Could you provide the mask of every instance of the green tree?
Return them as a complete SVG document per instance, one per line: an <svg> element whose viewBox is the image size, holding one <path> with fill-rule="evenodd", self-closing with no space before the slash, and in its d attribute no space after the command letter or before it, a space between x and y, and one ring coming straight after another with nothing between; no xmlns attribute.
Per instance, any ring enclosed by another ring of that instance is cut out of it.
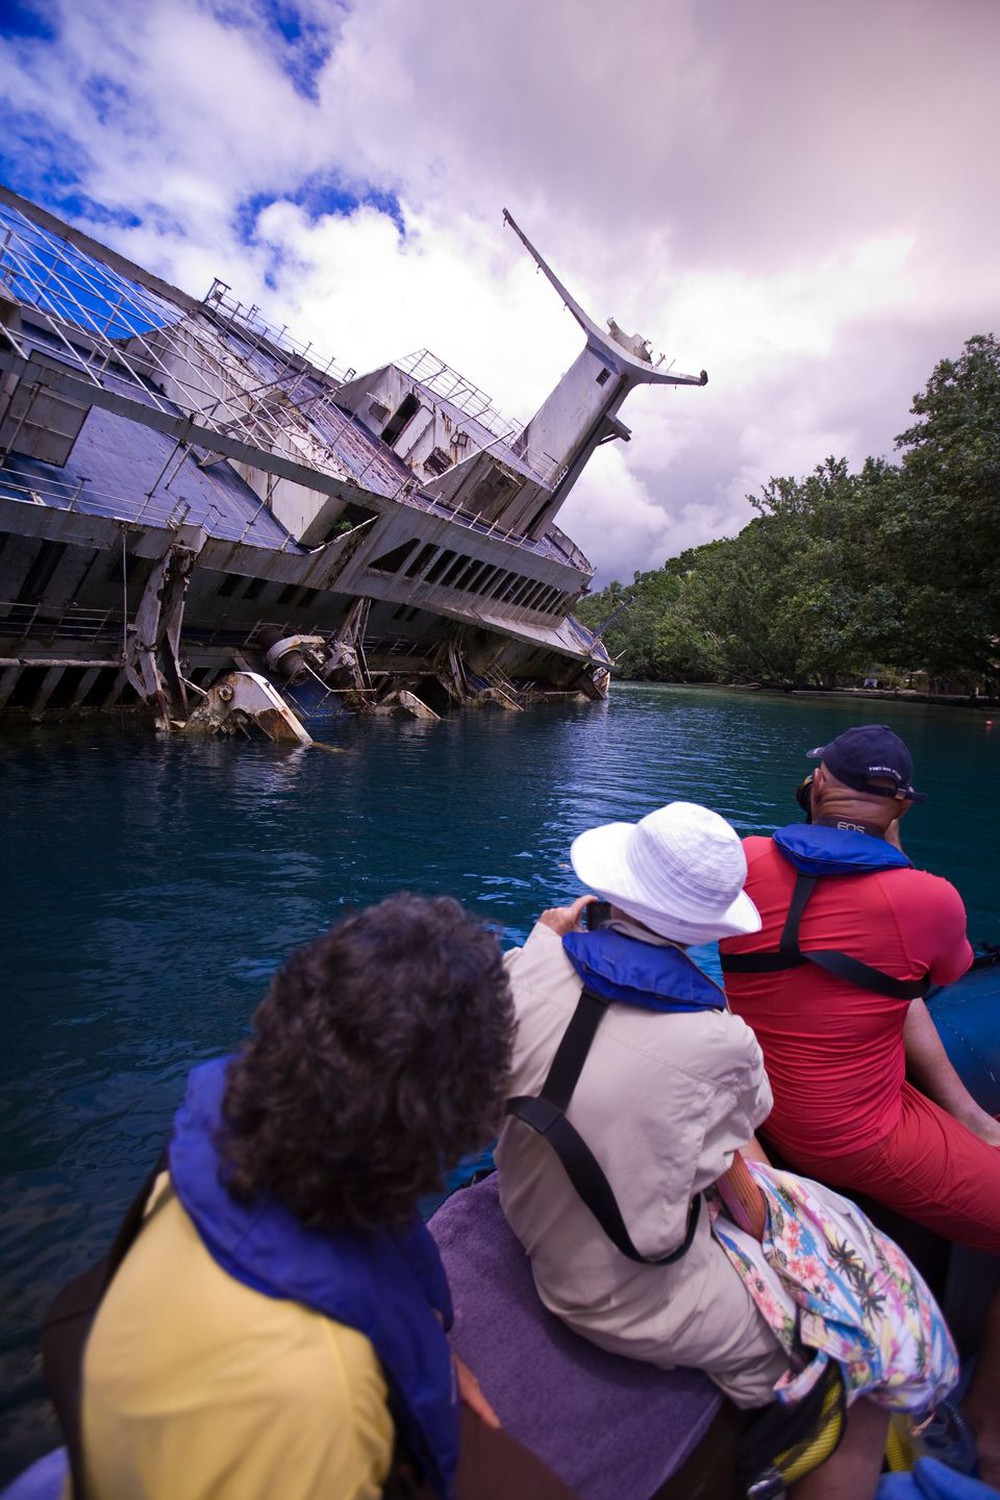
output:
<svg viewBox="0 0 1000 1500"><path fill-rule="evenodd" d="M899 662L908 652L905 625L906 586L886 564L883 531L886 520L898 514L901 503L899 470L882 460L867 460L859 473L850 474L846 460L829 458L805 480L773 480L753 503L783 529L785 542L780 594L773 607L772 628L794 651L794 677L833 687L840 678L862 675L876 662Z"/></svg>
<svg viewBox="0 0 1000 1500"><path fill-rule="evenodd" d="M623 676L677 680L764 680L836 686L875 669L904 675L924 666L934 675L972 684L1000 673L1000 590L993 543L1000 531L1000 348L991 334L970 338L959 361L942 360L911 408L919 421L897 440L904 453L901 466L870 458L852 475L845 459L829 458L804 479L773 477L750 502L758 514L737 536L688 550L659 569L636 574L630 587L614 583L580 609L586 624L601 625L626 598L632 606L607 625L606 642Z"/></svg>
<svg viewBox="0 0 1000 1500"><path fill-rule="evenodd" d="M915 396L910 412L919 420L896 439L903 451L904 509L886 538L909 585L908 626L929 670L942 674L961 672L997 676L1000 653L1000 588L996 549L1000 526L1000 346L993 334L970 337L957 360L944 359L937 365L924 391Z"/></svg>

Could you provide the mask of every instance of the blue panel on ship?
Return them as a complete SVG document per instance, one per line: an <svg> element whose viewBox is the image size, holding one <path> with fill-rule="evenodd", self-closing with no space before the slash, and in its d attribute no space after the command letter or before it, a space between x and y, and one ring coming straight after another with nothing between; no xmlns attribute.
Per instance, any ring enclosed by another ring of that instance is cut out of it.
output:
<svg viewBox="0 0 1000 1500"><path fill-rule="evenodd" d="M178 321L182 311L16 212L0 204L0 222L10 221L16 229L16 240L3 243L0 235L0 278L18 300L36 307L53 317L112 339L125 339Z"/></svg>

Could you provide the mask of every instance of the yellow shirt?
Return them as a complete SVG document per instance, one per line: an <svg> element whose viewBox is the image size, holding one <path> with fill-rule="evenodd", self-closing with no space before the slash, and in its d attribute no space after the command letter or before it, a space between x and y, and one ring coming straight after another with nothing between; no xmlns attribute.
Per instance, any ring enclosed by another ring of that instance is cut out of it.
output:
<svg viewBox="0 0 1000 1500"><path fill-rule="evenodd" d="M384 1377L370 1341L363 1335L293 1302L270 1298L234 1280L213 1261L164 1174L157 1182L143 1230L117 1274L94 1322L84 1361L83 1429L88 1485L95 1500L377 1500L390 1468L394 1437Z"/></svg>

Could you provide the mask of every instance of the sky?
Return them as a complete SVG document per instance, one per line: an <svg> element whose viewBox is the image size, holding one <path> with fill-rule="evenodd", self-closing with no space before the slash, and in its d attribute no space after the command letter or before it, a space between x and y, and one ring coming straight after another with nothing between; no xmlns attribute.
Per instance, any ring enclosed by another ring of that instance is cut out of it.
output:
<svg viewBox="0 0 1000 1500"><path fill-rule="evenodd" d="M487 392L505 415L525 422L578 354L582 334L501 218L506 206L593 318L641 332L678 372L709 371L707 387L639 389L619 413L634 437L598 451L558 518L596 566L598 584L658 565L687 547L738 532L753 515L748 499L773 475L805 475L826 457L892 456L913 400L940 358L957 356L968 336L997 330L1000 287L999 2L988 0L482 0L0 0L0 180L199 298L219 275L239 298L343 366L366 370L426 347Z"/></svg>

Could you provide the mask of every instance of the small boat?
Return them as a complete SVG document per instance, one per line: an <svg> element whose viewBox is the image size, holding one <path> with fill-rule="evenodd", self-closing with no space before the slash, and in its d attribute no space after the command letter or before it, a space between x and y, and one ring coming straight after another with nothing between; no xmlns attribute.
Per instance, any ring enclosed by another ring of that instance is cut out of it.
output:
<svg viewBox="0 0 1000 1500"><path fill-rule="evenodd" d="M736 1446L745 1421L701 1372L687 1369L664 1370L605 1352L569 1330L541 1304L533 1284L528 1258L504 1219L490 1152L466 1158L447 1183L448 1196L424 1205L449 1278L455 1310L453 1346L478 1377L507 1430L542 1459L583 1500L736 1500L734 1473ZM970 972L954 985L931 996L928 1002L954 1065L984 1108L1000 1113L1000 950L982 945ZM935 1266L921 1265L935 1286L963 1355L974 1349L986 1301L1000 1281L1000 1259L937 1241L898 1233L901 1221L888 1224L876 1206L872 1216L920 1262L937 1255ZM3 1492L0 1500L59 1500L66 1471L64 1449L44 1456ZM697 958L711 967L711 950L701 949Z"/></svg>

